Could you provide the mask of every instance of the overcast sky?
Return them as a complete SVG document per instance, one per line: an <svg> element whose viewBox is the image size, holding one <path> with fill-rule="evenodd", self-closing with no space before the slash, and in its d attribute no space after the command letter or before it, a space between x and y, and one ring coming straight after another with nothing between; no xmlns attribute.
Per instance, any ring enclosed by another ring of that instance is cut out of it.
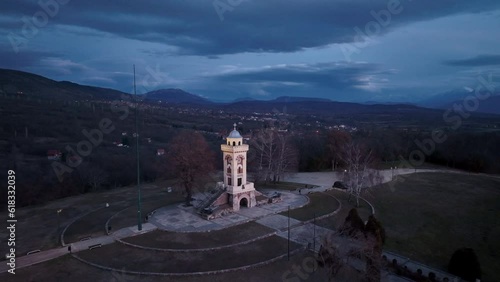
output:
<svg viewBox="0 0 500 282"><path fill-rule="evenodd" d="M82 84L106 87L132 92L132 64L136 65L138 92L145 92L162 88L179 88L215 100L230 100L243 97L267 99L283 96L323 97L341 101L416 101L435 94L465 87L476 88L478 76L492 74L495 81L500 75L500 1L496 0L392 0L388 1L376 0L215 0L142 1L52 0L1 0L0 5L0 68L9 68L31 72L57 80L67 80ZM48 3L44 8L39 3Z"/></svg>

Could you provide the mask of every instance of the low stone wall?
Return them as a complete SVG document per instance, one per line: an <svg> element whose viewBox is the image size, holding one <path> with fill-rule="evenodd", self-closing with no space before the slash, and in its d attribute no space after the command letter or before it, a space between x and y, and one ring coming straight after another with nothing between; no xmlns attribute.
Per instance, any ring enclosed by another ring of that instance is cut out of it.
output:
<svg viewBox="0 0 500 282"><path fill-rule="evenodd" d="M369 201L362 197L358 197L365 202L370 206L372 215L375 215L375 209L374 207Z"/></svg>
<svg viewBox="0 0 500 282"><path fill-rule="evenodd" d="M213 201L211 205L218 206L228 203L229 195L227 192L223 192L218 198Z"/></svg>
<svg viewBox="0 0 500 282"><path fill-rule="evenodd" d="M268 204L268 199L266 198L267 199L263 199L259 201L258 200L256 206L260 206L263 205Z"/></svg>
<svg viewBox="0 0 500 282"><path fill-rule="evenodd" d="M463 281L460 278L441 270L435 269L421 263L412 260L408 258L388 251L383 251L383 257L389 265L396 263L396 265L411 272L416 273L419 269L422 273L422 277L428 277L430 273L435 273L437 281L443 281L446 277L451 282L459 282Z"/></svg>

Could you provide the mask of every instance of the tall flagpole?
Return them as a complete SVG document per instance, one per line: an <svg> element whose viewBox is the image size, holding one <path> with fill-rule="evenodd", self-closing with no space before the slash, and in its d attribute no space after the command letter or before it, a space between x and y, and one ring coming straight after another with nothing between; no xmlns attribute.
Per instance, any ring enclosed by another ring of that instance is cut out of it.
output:
<svg viewBox="0 0 500 282"><path fill-rule="evenodd" d="M290 204L288 207L288 239L287 250L288 256L287 254L288 260L289 262L290 258Z"/></svg>
<svg viewBox="0 0 500 282"><path fill-rule="evenodd" d="M140 168L139 147L139 141L138 120L138 115L139 111L138 106L138 102L136 90L135 68L135 64L133 65L134 79L134 86L135 108L135 118L136 144L136 148L137 170L137 179L138 201L138 207L137 213L138 227L138 231L142 231L142 225L141 204L141 196L140 175Z"/></svg>

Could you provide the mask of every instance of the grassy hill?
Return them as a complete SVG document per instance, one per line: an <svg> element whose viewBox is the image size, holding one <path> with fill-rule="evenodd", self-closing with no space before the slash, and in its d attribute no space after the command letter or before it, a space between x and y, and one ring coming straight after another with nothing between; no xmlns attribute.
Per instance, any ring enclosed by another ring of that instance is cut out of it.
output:
<svg viewBox="0 0 500 282"><path fill-rule="evenodd" d="M377 216L386 228L387 236L386 248L441 269L446 270L449 260L456 249L463 247L470 247L474 249L479 258L483 274L483 281L500 281L500 274L498 270L500 266L500 227L499 223L500 213L500 178L466 174L423 173L405 176L405 181L393 185L385 184L371 189L368 199L375 205Z"/></svg>
<svg viewBox="0 0 500 282"><path fill-rule="evenodd" d="M112 100L119 99L123 95L130 95L113 89L97 87L81 85L66 81L59 82L34 74L20 71L5 69L0 69L0 91L6 94L11 95L28 96L34 98L39 98L47 100L64 100L68 101L75 100Z"/></svg>

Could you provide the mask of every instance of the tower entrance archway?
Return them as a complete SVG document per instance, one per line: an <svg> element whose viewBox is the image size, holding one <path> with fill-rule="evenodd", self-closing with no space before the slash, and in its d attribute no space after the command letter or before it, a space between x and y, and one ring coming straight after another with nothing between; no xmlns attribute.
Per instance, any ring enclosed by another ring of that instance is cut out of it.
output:
<svg viewBox="0 0 500 282"><path fill-rule="evenodd" d="M247 198L242 198L240 201L240 207L248 207L248 202Z"/></svg>

